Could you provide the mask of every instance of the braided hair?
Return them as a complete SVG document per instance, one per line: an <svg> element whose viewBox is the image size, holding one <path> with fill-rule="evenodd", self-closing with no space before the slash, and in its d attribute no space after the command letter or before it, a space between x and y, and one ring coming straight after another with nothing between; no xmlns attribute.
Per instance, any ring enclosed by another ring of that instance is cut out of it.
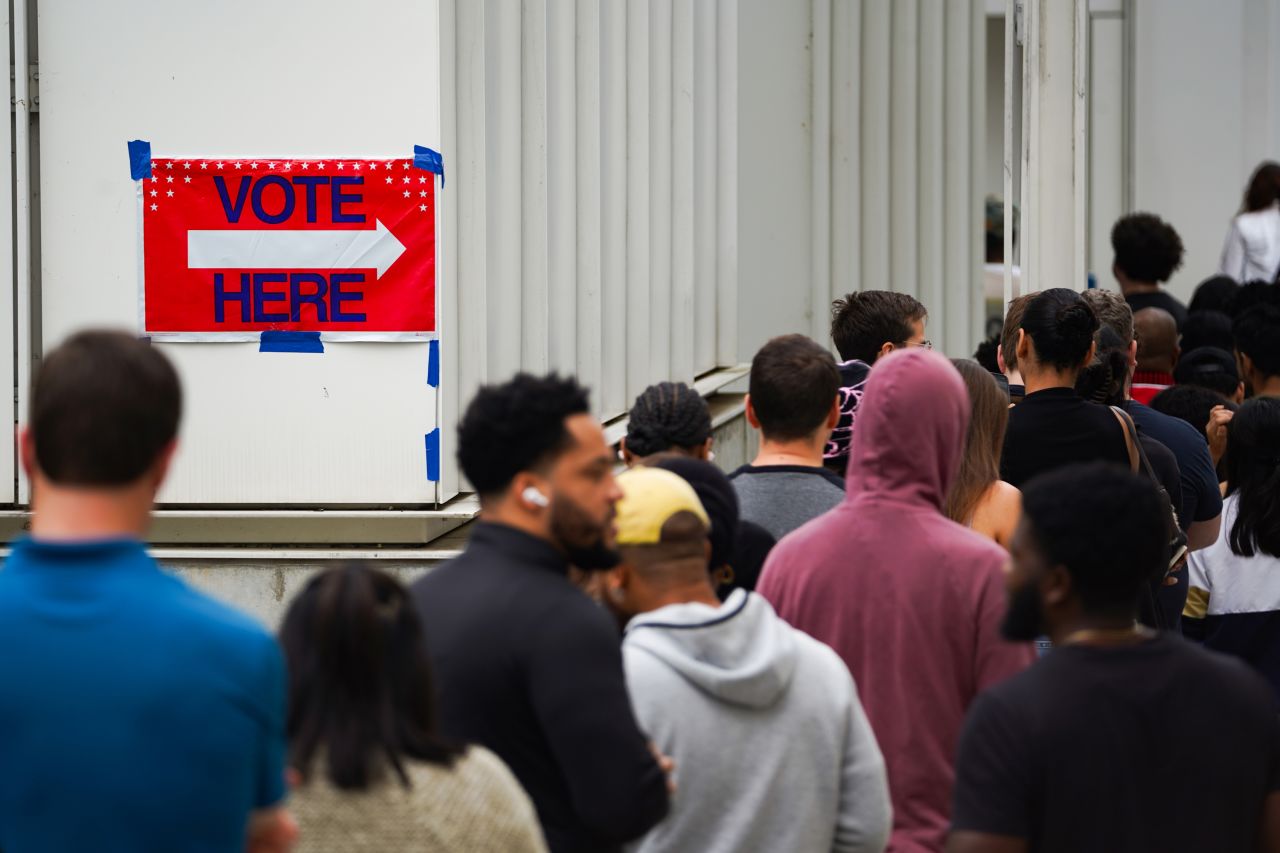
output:
<svg viewBox="0 0 1280 853"><path fill-rule="evenodd" d="M636 399L630 413L626 443L627 450L638 457L645 457L675 448L690 450L702 444L710 437L712 428L709 409L705 401L694 389L683 383L662 382L645 389Z"/></svg>

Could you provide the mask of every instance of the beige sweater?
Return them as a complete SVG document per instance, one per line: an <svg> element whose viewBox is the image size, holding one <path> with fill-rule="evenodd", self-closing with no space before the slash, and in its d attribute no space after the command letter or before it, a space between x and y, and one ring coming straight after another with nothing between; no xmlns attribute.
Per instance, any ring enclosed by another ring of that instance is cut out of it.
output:
<svg viewBox="0 0 1280 853"><path fill-rule="evenodd" d="M288 806L298 823L301 833L296 853L451 853L543 853L547 850L531 801L506 766L493 753L473 745L450 769L420 761L405 766L413 786L406 790L393 770L369 791L353 792L336 789L316 766L308 783L294 791Z"/></svg>

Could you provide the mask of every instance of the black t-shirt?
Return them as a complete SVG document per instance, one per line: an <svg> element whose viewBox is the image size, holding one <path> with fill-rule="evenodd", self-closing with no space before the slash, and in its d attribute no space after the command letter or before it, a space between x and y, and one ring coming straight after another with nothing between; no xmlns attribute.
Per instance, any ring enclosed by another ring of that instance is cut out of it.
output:
<svg viewBox="0 0 1280 853"><path fill-rule="evenodd" d="M982 694L970 711L960 740L952 829L1026 838L1031 851L1158 853L1173 851L1253 852L1266 795L1280 789L1280 725L1275 698L1264 681L1241 662L1202 649L1164 631L1154 639L1126 647L1067 646L1055 649L1031 668Z"/></svg>
<svg viewBox="0 0 1280 853"><path fill-rule="evenodd" d="M1001 478L1020 489L1036 475L1071 464L1104 460L1129 467L1130 463L1123 429L1115 414L1106 407L1085 401L1072 388L1051 388L1029 394L1010 411L1001 462Z"/></svg>
<svg viewBox="0 0 1280 853"><path fill-rule="evenodd" d="M1187 309L1181 302L1163 290L1152 292L1134 293L1124 297L1133 312L1149 307L1162 308L1173 316L1179 331L1187 317Z"/></svg>

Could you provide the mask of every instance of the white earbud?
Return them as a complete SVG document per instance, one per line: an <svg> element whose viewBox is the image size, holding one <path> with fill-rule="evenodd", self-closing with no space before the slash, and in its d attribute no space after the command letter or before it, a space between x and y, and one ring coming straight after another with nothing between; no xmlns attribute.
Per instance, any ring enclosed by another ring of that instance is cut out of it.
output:
<svg viewBox="0 0 1280 853"><path fill-rule="evenodd" d="M529 486L524 489L521 495L526 502L535 506L544 508L549 506L550 500L540 490L533 486Z"/></svg>

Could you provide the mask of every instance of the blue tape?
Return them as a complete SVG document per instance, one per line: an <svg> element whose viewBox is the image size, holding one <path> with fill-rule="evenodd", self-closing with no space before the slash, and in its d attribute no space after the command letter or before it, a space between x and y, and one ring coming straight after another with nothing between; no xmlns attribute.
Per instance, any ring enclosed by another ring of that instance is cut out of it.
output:
<svg viewBox="0 0 1280 853"><path fill-rule="evenodd" d="M440 431L437 427L425 435L426 465L427 479L432 482L438 482L440 478Z"/></svg>
<svg viewBox="0 0 1280 853"><path fill-rule="evenodd" d="M429 341L429 355L428 374L427 381L430 386L434 388L439 386L439 343L438 339L433 339Z"/></svg>
<svg viewBox="0 0 1280 853"><path fill-rule="evenodd" d="M142 180L151 177L152 172L151 161L151 148L149 142L142 140L131 140L127 142L129 152L131 179L136 180Z"/></svg>
<svg viewBox="0 0 1280 853"><path fill-rule="evenodd" d="M441 187L445 186L445 173L442 156L439 152L419 145L414 145L414 152L413 167L441 175Z"/></svg>
<svg viewBox="0 0 1280 853"><path fill-rule="evenodd" d="M260 335L260 352L324 353L324 349L319 332L289 331L263 331Z"/></svg>

